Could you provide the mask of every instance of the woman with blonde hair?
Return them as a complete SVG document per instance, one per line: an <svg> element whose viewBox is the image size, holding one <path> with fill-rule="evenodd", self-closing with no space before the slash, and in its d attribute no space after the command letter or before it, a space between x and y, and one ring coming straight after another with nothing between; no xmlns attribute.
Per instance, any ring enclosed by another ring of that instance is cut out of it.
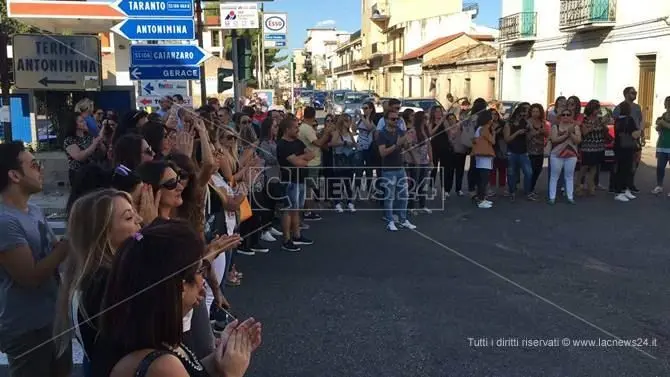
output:
<svg viewBox="0 0 670 377"><path fill-rule="evenodd" d="M70 348L72 330L85 351L85 366L92 359L98 330L97 323L108 275L117 249L124 241L140 230L141 219L133 208L132 200L129 194L115 189L105 189L89 193L75 201L72 207L67 225L70 251L62 277L54 328L54 335L57 340L59 355Z"/></svg>
<svg viewBox="0 0 670 377"><path fill-rule="evenodd" d="M356 211L353 201L354 197L353 192L353 179L355 162L354 157L356 150L356 141L352 129L352 118L348 115L343 113L339 118L331 135L328 147L332 148L333 157L334 175L340 184L340 198L334 198L336 212L340 213L344 212L343 205L344 201L347 201L348 210L352 212Z"/></svg>

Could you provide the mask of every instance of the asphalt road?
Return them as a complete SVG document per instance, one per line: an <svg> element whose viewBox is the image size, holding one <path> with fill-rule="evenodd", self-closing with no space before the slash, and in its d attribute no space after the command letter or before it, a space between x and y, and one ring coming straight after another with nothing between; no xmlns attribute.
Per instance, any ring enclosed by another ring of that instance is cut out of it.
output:
<svg viewBox="0 0 670 377"><path fill-rule="evenodd" d="M670 350L670 333L667 279L669 261L664 217L670 205L669 199L644 193L633 203L615 203L610 195L602 191L596 198L580 200L575 207L561 202L552 208L543 202L533 203L520 200L513 204L501 199L492 210L477 210L464 198L449 198L446 211L416 218L417 231L404 231L392 234L385 231L378 212L343 214L328 213L305 234L317 241L298 255L275 251L267 255L237 258L238 267L246 273L242 287L229 289L227 296L240 313L257 316L264 322L264 343L253 359L249 376L616 376L668 376L666 361ZM646 339L648 346L637 349L631 347L523 346L520 340L547 340L614 339ZM518 339L519 345L492 346L499 338ZM468 338L487 338L490 345L477 347ZM648 169L643 180L638 180L641 187L650 187Z"/></svg>
<svg viewBox="0 0 670 377"><path fill-rule="evenodd" d="M360 211L354 214L324 213L324 218L304 234L317 242L294 255L275 249L268 254L249 257L237 255L235 264L246 274L242 286L224 292L240 317L251 315L263 321L264 343L253 358L248 376L296 377L339 376L651 376L669 375L670 331L667 279L669 263L665 217L670 211L670 197L647 194L652 185L652 168L642 167L637 184L646 191L632 203L616 203L609 194L600 191L596 198L580 199L575 207L560 201L553 207L541 202L497 200L493 210L478 210L465 198L453 197L446 202L446 210L416 217L417 231L386 232L378 211ZM605 346L579 347L572 340L617 339L647 341L641 348ZM524 345L521 340L558 343ZM571 345L562 346L565 337Z"/></svg>

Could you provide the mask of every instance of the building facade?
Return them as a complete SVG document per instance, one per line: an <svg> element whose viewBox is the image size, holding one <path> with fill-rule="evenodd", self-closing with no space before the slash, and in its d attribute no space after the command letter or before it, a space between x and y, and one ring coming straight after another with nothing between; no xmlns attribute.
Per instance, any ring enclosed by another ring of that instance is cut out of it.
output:
<svg viewBox="0 0 670 377"><path fill-rule="evenodd" d="M422 63L420 59L406 68L403 59L406 54L443 37L461 32L473 34L485 34L497 37L497 30L476 25L473 20L479 11L475 4L464 4L462 0L448 0L437 2L429 0L362 0L362 22L360 34L360 56L337 68L338 84L351 83L355 86L348 89L371 90L382 96L400 97L428 95L424 89L426 80L421 69ZM341 56L347 56L349 50L358 45L352 45L348 42L340 45L337 52ZM438 97L447 95L433 90L434 95Z"/></svg>
<svg viewBox="0 0 670 377"><path fill-rule="evenodd" d="M521 100L549 105L559 96L577 95L582 101L597 99L603 102L619 103L623 98L622 92L625 87L632 86L638 89L638 101L642 108L644 117L644 127L649 131L654 120L662 114L664 97L670 94L670 71L659 69L670 65L670 2L664 1L645 2L644 6L637 0L503 0L502 15L500 21L501 63L499 69L501 76L501 97L505 100ZM656 132L646 132L647 137L655 140Z"/></svg>

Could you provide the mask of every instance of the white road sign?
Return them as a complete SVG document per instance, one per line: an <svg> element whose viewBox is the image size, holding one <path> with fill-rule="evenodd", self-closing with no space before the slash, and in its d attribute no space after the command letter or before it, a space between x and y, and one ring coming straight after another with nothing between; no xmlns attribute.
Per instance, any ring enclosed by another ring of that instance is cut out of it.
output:
<svg viewBox="0 0 670 377"><path fill-rule="evenodd" d="M102 81L101 70L101 50L99 38L92 36L71 36L24 34L18 34L13 37L13 56L15 84L18 89L73 90L100 90Z"/></svg>
<svg viewBox="0 0 670 377"><path fill-rule="evenodd" d="M188 80L141 80L142 96L171 96L177 94L184 96L188 96Z"/></svg>
<svg viewBox="0 0 670 377"><path fill-rule="evenodd" d="M230 3L226 2L220 4L221 29L255 29L259 28L258 3Z"/></svg>
<svg viewBox="0 0 670 377"><path fill-rule="evenodd" d="M139 108L152 106L150 107L156 107L160 106L160 102L163 96L138 96L136 99L136 106ZM192 107L192 97L188 96L184 96L184 106L188 107Z"/></svg>
<svg viewBox="0 0 670 377"><path fill-rule="evenodd" d="M263 13L263 28L264 48L287 48L287 13Z"/></svg>

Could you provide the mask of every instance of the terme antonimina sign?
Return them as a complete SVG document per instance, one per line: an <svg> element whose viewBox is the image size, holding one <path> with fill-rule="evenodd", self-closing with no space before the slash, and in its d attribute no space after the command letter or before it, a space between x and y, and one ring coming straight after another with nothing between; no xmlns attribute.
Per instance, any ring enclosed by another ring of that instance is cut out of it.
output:
<svg viewBox="0 0 670 377"><path fill-rule="evenodd" d="M13 37L13 60L15 84L18 89L73 90L100 90L102 81L101 70L101 48L99 39L94 36L67 36L28 34L18 34Z"/></svg>

